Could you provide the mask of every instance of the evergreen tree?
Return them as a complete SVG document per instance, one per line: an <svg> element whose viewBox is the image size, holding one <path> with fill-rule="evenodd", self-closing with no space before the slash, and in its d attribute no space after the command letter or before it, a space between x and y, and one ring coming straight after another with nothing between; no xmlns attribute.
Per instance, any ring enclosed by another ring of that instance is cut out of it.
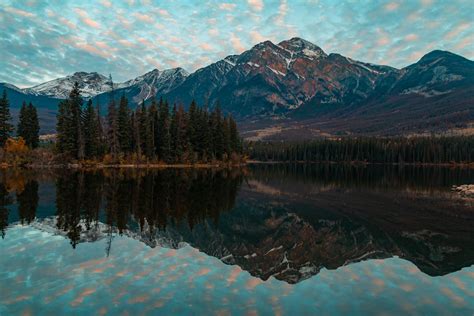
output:
<svg viewBox="0 0 474 316"><path fill-rule="evenodd" d="M17 127L17 136L22 137L25 141L26 145L31 148L37 148L39 141L39 127L38 118L36 110L31 101L27 107L26 102L23 102L20 112L19 121Z"/></svg>
<svg viewBox="0 0 474 316"><path fill-rule="evenodd" d="M148 122L150 130L149 131L151 139L150 138L151 143L146 147L151 146L152 150L152 158L155 158L158 153L158 149L157 147L159 131L158 124L158 109L157 105L156 100L155 98L152 98L151 104L148 110Z"/></svg>
<svg viewBox="0 0 474 316"><path fill-rule="evenodd" d="M97 116L96 110L92 104L92 100L89 99L86 106L85 113L84 111L83 125L85 140L85 158L91 158L98 157L100 153L100 142L99 125L100 127L99 119Z"/></svg>
<svg viewBox="0 0 474 316"><path fill-rule="evenodd" d="M229 116L228 121L229 119L229 125L230 141L229 139L230 144L230 148L232 152L239 153L241 152L241 142L238 131L236 122L235 121L232 116Z"/></svg>
<svg viewBox="0 0 474 316"><path fill-rule="evenodd" d="M199 128L197 124L198 120L198 110L196 102L193 100L190 105L188 115L189 122L188 120L187 136L190 146L190 150L193 152L197 150L198 145L199 141L199 137L197 133L198 128Z"/></svg>
<svg viewBox="0 0 474 316"><path fill-rule="evenodd" d="M80 92L79 86L77 82L76 82L70 94L69 99L70 106L71 112L71 135L74 135L72 142L74 145L74 149L73 154L76 158L80 159L84 159L84 137L82 129L82 107L83 101Z"/></svg>
<svg viewBox="0 0 474 316"><path fill-rule="evenodd" d="M13 131L13 127L11 123L10 124L11 118L9 106L9 102L6 91L7 90L3 90L2 98L0 100L0 147L3 147L6 141L9 137L11 132Z"/></svg>
<svg viewBox="0 0 474 316"><path fill-rule="evenodd" d="M28 106L29 120L29 124L30 126L29 131L30 131L28 140L26 140L27 145L31 147L32 148L37 148L39 143L39 133L40 129L37 111L36 109L31 102L30 102Z"/></svg>
<svg viewBox="0 0 474 316"><path fill-rule="evenodd" d="M231 138L230 125L230 121L228 117L223 120L222 128L223 146L223 155L225 152L228 156L230 155L232 151L231 144Z"/></svg>
<svg viewBox="0 0 474 316"><path fill-rule="evenodd" d="M81 114L82 100L77 82L76 82L67 100L65 100L59 103L58 107L57 122L57 148L60 153L66 154L73 158L78 158L82 159L84 155L84 143L82 135L81 120Z"/></svg>
<svg viewBox="0 0 474 316"><path fill-rule="evenodd" d="M120 152L127 153L131 151L131 132L130 111L128 105L128 101L126 97L122 94L119 105L118 118L118 138L120 146Z"/></svg>
<svg viewBox="0 0 474 316"><path fill-rule="evenodd" d="M28 121L28 110L27 105L25 101L23 101L20 111L19 117L19 121L17 127L17 136L21 137L24 139L26 139L28 132L28 125L27 127Z"/></svg>
<svg viewBox="0 0 474 316"><path fill-rule="evenodd" d="M108 146L109 152L114 159L117 158L119 151L119 141L118 128L117 111L115 103L115 99L114 92L112 77L108 76L112 86L108 108L107 119L107 136Z"/></svg>
<svg viewBox="0 0 474 316"><path fill-rule="evenodd" d="M157 143L158 151L158 155L160 159L166 162L170 161L171 153L171 145L170 130L169 107L167 101L160 100L159 108L158 125L158 145Z"/></svg>
<svg viewBox="0 0 474 316"><path fill-rule="evenodd" d="M220 105L221 104L217 103L211 115L210 124L211 131L212 137L212 142L213 154L216 159L221 159L223 155L226 151L226 145L224 137L224 131L223 127L224 127Z"/></svg>

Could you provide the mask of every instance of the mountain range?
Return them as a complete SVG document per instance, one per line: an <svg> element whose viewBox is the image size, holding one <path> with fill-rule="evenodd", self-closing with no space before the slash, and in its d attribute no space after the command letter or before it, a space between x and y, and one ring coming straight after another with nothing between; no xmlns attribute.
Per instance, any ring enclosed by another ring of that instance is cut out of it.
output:
<svg viewBox="0 0 474 316"><path fill-rule="evenodd" d="M357 61L339 54L327 54L319 47L301 38L294 38L275 44L269 41L262 42L239 55L231 55L190 74L180 67L161 71L156 69L134 79L113 85L116 95L126 95L134 106L143 100L149 100L154 97L162 97L173 103L182 103L186 106L194 99L199 105L213 107L218 100L224 111L236 117L243 136L249 139L301 139L322 136L357 135L372 135L385 136L451 132L472 133L474 121L474 62L461 56L445 51L435 50L423 56L418 62L401 69ZM96 73L77 72L72 75L54 80L29 88L21 89L7 83L0 84L0 89L6 89L12 104L12 113L16 114L23 100L33 102L39 109L43 132L54 132L55 112L59 101L67 96L74 82L78 82L84 97L98 101L104 108L109 99L112 83L106 76Z"/></svg>

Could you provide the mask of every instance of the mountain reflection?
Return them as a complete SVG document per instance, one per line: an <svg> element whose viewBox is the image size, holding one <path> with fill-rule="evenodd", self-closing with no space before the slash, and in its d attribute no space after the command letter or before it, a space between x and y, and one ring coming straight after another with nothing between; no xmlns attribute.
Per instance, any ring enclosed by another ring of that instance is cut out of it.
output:
<svg viewBox="0 0 474 316"><path fill-rule="evenodd" d="M177 248L184 242L229 264L236 264L253 275L265 280L272 276L290 283L295 283L315 275L323 268L331 269L362 260L398 256L411 261L428 275L443 275L474 264L474 212L472 199L461 197L451 191L451 186L466 183L472 178L472 170L437 168L400 168L376 166L362 168L351 166L325 165L262 165L243 170L174 169L156 170L105 170L93 172L77 171L2 171L0 185L0 228L4 239L8 224L18 223L59 234L69 239L73 249L81 243L107 238L106 255L113 251L113 238L118 233L141 241L152 247L159 246Z"/></svg>

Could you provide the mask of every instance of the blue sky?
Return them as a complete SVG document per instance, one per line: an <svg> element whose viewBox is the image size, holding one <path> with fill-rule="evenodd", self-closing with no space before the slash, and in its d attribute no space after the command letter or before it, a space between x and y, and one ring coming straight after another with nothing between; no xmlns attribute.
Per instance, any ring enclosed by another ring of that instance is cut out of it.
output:
<svg viewBox="0 0 474 316"><path fill-rule="evenodd" d="M474 59L474 11L471 0L410 0L374 1L362 0L346 1L312 0L177 1L134 0L122 1L102 0L97 1L23 0L0 0L0 82L8 82L23 87L29 86L79 71L96 71L106 75L111 73L117 82L133 78L155 68L163 69L181 66L191 72L231 54L239 53L264 40L277 42L297 36L311 41L328 53L335 52L363 61L402 67L417 61L424 54L435 49L449 50L469 58Z"/></svg>

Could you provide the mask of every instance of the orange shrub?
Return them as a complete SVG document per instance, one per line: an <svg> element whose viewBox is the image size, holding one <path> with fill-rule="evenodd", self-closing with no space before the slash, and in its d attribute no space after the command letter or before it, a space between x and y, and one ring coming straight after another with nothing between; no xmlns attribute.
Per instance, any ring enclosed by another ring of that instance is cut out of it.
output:
<svg viewBox="0 0 474 316"><path fill-rule="evenodd" d="M20 154L28 152L28 147L25 142L25 141L22 137L18 137L18 139L9 138L6 140L5 147L4 147L6 152L8 153L15 154Z"/></svg>

